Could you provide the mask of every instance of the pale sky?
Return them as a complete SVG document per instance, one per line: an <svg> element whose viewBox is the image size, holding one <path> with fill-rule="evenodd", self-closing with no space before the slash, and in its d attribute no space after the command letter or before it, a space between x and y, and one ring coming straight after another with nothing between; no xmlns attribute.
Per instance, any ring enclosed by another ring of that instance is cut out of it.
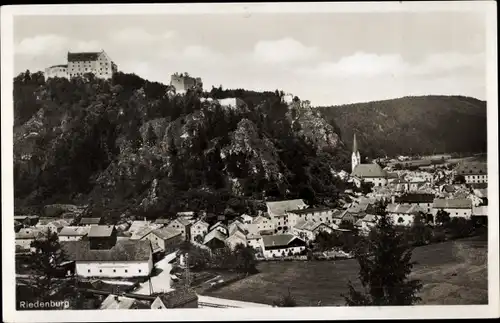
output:
<svg viewBox="0 0 500 323"><path fill-rule="evenodd" d="M102 16L20 16L14 18L15 74L27 70L36 71L52 65L66 63L67 51L99 51L103 48L123 72L135 73L146 79L168 84L173 72L186 72L202 78L206 89L222 84L224 88L241 88L259 90L281 89L308 100L314 105L332 105L386 99L412 95L464 95L486 100L486 17L479 13L422 12L418 13L326 13L238 14Z"/></svg>

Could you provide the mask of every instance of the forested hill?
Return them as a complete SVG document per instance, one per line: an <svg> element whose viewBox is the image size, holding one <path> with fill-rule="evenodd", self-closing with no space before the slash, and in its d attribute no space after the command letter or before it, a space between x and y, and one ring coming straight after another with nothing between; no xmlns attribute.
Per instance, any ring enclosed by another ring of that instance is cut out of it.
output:
<svg viewBox="0 0 500 323"><path fill-rule="evenodd" d="M306 103L297 99L290 103L285 103L281 91L260 93L242 90L225 90L216 87L209 92L190 91L185 95L176 94L166 85L145 80L133 74L117 73L112 80L101 80L88 75L70 80L58 78L45 80L42 73L31 73L27 71L14 78L14 173L16 206L39 206L52 203L88 204L91 215L104 215L108 223L133 215L153 217L173 215L176 211L203 210L213 214L251 212L262 206L263 198L305 198L310 204L332 202L342 186L332 174L332 170L349 167L349 151L342 143L334 128ZM234 108L220 105L215 99L240 97L247 105Z"/></svg>
<svg viewBox="0 0 500 323"><path fill-rule="evenodd" d="M369 157L392 156L400 154L460 153L486 152L487 146L487 115L486 102L469 97L455 96L421 96L419 97L406 97L389 100L328 107L320 107L321 114L331 123L335 125L344 142L348 146L352 145L353 134L356 133L358 144L363 155Z"/></svg>

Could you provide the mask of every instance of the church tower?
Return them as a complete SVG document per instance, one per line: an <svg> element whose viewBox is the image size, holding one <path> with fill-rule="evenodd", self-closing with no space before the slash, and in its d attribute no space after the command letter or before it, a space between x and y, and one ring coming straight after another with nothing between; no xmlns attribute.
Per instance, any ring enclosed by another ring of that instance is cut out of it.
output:
<svg viewBox="0 0 500 323"><path fill-rule="evenodd" d="M361 163L361 158L360 154L358 150L356 136L354 133L353 147L352 158L351 157L352 165L352 171L354 171L355 167Z"/></svg>

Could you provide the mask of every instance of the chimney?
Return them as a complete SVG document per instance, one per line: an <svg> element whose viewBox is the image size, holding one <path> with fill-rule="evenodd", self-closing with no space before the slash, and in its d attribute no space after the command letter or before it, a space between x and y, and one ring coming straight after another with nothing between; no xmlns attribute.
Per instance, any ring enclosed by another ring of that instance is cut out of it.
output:
<svg viewBox="0 0 500 323"><path fill-rule="evenodd" d="M394 205L395 201L395 197L393 194L391 197L391 203L393 203Z"/></svg>

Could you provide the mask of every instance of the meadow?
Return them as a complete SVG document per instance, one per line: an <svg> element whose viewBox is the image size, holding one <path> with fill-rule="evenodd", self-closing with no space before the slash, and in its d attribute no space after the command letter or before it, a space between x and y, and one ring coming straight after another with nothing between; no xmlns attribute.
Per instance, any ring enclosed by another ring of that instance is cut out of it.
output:
<svg viewBox="0 0 500 323"><path fill-rule="evenodd" d="M259 273L216 290L206 293L210 296L253 302L271 304L281 296L290 292L299 306L344 306L344 298L340 295L347 292L347 284L349 280L354 282L356 287L360 287L358 280L358 265L356 260L340 260L338 261L288 261L262 262L258 264ZM464 239L434 244L416 248L413 253L413 259L418 263L413 267L412 277L422 280L423 286L420 295L422 299L421 305L440 305L487 304L488 285L487 278L487 241L483 236Z"/></svg>

